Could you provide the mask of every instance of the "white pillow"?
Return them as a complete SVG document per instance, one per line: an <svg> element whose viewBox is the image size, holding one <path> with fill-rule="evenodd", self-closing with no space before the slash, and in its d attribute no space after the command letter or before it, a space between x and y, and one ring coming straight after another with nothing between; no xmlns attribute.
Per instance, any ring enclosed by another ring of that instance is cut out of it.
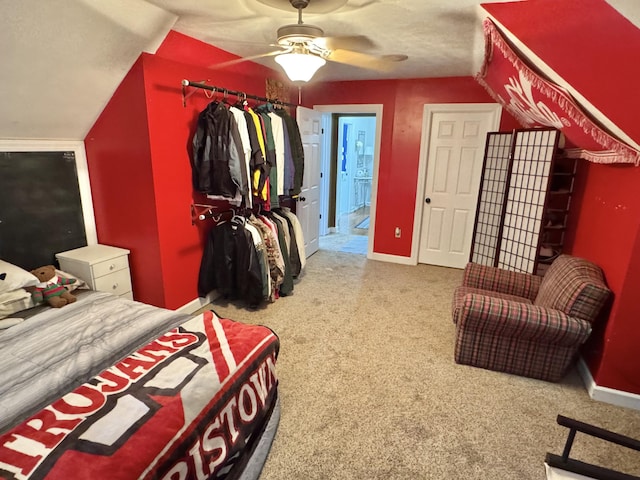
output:
<svg viewBox="0 0 640 480"><path fill-rule="evenodd" d="M31 308L35 305L32 299L31 293L21 288L8 292L4 292L0 293L0 319L10 316L26 309Z"/></svg>
<svg viewBox="0 0 640 480"><path fill-rule="evenodd" d="M17 266L2 260L0 260L0 293L7 292L26 287L34 286L39 283L38 279L31 273Z"/></svg>

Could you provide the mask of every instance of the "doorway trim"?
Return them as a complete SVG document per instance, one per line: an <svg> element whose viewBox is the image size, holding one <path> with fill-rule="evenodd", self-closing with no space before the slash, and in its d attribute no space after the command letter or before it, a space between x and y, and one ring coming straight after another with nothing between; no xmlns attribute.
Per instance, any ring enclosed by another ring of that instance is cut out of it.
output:
<svg viewBox="0 0 640 480"><path fill-rule="evenodd" d="M376 124L374 146L373 166L370 202L370 222L368 235L367 258L373 258L373 247L375 235L375 227L379 158L380 154L383 110L383 104L345 104L343 105L314 105L313 109L328 114L374 114L376 118ZM328 176L323 172L326 172L325 167L329 163L330 149L325 148L323 151L323 158L321 162L323 174L323 181L321 191L321 202L322 208L329 208L326 200L328 193ZM321 232L326 231L326 224L328 217L327 212L323 209L322 214L323 223L320 229Z"/></svg>
<svg viewBox="0 0 640 480"><path fill-rule="evenodd" d="M462 104L424 104L422 129L419 158L419 164L414 214L413 230L410 263L414 265L418 265L418 256L420 244L420 239L424 206L423 198L426 185L426 177L428 164L429 140L431 132L433 115L437 112L441 112L452 113L469 111L493 113L493 124L490 131L495 131L499 130L502 111L501 105L496 103L466 103ZM476 185L479 192L480 185Z"/></svg>

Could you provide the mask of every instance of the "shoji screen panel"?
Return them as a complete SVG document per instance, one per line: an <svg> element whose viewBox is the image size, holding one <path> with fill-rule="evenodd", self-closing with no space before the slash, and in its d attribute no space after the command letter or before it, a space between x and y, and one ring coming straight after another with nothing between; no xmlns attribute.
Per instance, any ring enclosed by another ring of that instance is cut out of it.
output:
<svg viewBox="0 0 640 480"><path fill-rule="evenodd" d="M495 267L497 254L499 248L505 198L509 183L511 142L513 137L513 132L489 132L487 138L484 163L476 216L475 228L470 258L472 262Z"/></svg>
<svg viewBox="0 0 640 480"><path fill-rule="evenodd" d="M542 219L550 173L558 142L558 131L553 129L536 129L532 130L515 131L512 154L513 160L510 182L504 216L504 223L500 248L498 267L526 273L535 273Z"/></svg>

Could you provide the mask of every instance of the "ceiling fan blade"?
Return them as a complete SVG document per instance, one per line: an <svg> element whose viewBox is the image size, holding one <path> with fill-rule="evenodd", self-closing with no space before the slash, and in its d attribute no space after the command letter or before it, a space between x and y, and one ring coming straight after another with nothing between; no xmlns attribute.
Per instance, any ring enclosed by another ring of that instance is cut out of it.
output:
<svg viewBox="0 0 640 480"><path fill-rule="evenodd" d="M213 69L217 69L224 68L241 63L248 61L255 60L284 53L291 51L288 49L282 49L273 51L261 54L244 57L215 64L210 65L208 68Z"/></svg>
<svg viewBox="0 0 640 480"><path fill-rule="evenodd" d="M371 70L383 71L387 72L392 70L394 67L396 62L385 58L361 53L349 50L338 49L330 52L330 53L327 57L328 60Z"/></svg>
<svg viewBox="0 0 640 480"><path fill-rule="evenodd" d="M370 0L357 5L346 5L340 10L341 14L343 12L350 12L359 11L363 9L366 9L366 7L380 3L380 0Z"/></svg>
<svg viewBox="0 0 640 480"><path fill-rule="evenodd" d="M360 51L372 49L376 47L375 43L367 37L362 35L355 35L351 36L331 36L319 37L313 40L314 44L326 50L335 50L339 49Z"/></svg>

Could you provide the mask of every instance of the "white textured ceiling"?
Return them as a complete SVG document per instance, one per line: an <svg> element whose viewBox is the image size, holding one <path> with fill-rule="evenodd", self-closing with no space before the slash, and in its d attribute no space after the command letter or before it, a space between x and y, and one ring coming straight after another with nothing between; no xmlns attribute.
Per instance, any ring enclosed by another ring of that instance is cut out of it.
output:
<svg viewBox="0 0 640 480"><path fill-rule="evenodd" d="M481 61L483 44L478 17L479 1L473 0L311 0L309 6L303 10L303 22L323 28L326 36L365 35L375 44L363 53L378 55L404 54L409 56L409 60L397 64L393 71L387 72L372 71L331 62L317 73L313 81L456 76L474 74ZM277 27L297 23L298 13L287 0L235 0L233 9L225 8L225 0L147 0L179 16L173 29L241 56L248 56L274 51ZM256 61L273 68L279 68L272 57ZM280 9L267 4L281 5Z"/></svg>
<svg viewBox="0 0 640 480"><path fill-rule="evenodd" d="M102 1L98 0L0 0L1 21L0 30L0 138L82 139L113 94L115 89L142 51L155 51L175 22L176 16L145 1L117 0Z"/></svg>
<svg viewBox="0 0 640 480"><path fill-rule="evenodd" d="M261 54L273 50L277 27L297 22L297 12L282 0L0 0L2 16L0 30L0 139L83 139L123 78L142 51L154 52L171 28L241 56ZM320 69L314 81L455 76L475 74L481 63L483 44L480 28L479 1L469 0L313 0L303 14L304 22L320 26L328 36L364 35L373 41L375 47L365 52L377 55L404 54L410 57L391 72L383 73L332 63ZM640 25L640 3L636 0L608 0L611 4L634 23ZM273 68L279 68L270 56L258 61Z"/></svg>

